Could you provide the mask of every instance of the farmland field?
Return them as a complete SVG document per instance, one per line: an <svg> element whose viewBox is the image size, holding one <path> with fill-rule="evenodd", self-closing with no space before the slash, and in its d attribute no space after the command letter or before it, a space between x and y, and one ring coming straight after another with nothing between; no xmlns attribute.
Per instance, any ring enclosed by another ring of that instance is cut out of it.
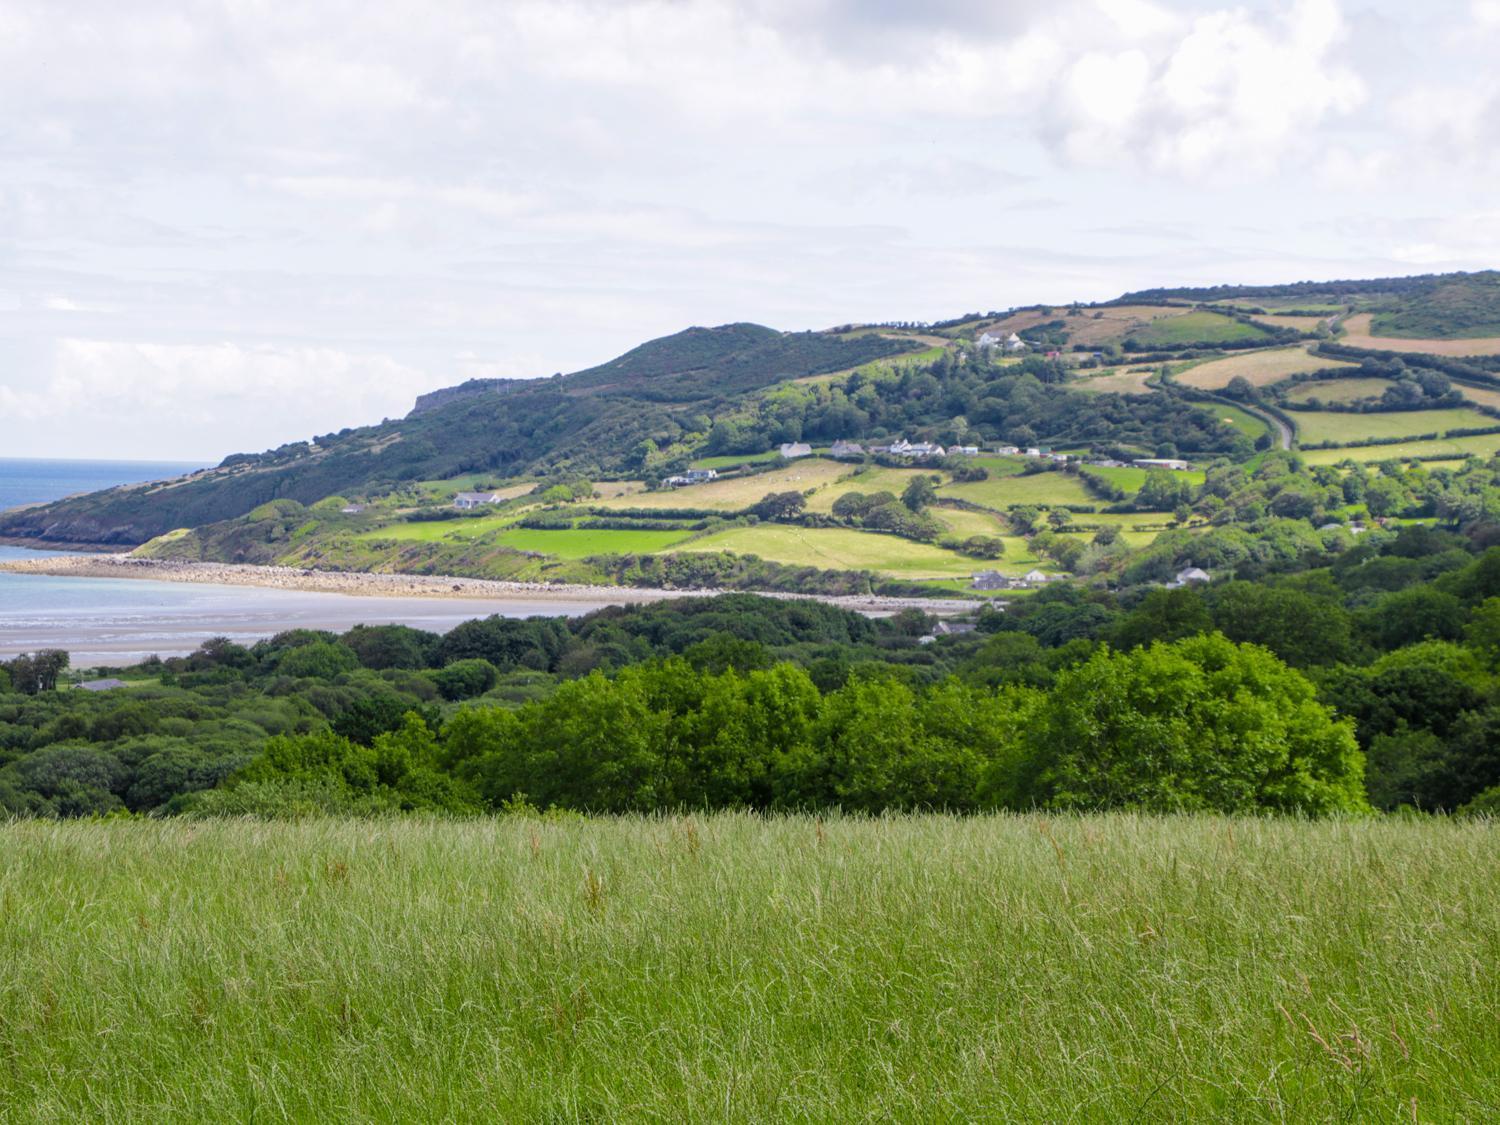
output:
<svg viewBox="0 0 1500 1125"><path fill-rule="evenodd" d="M447 539L472 540L487 536L508 527L522 516L517 511L490 516L460 517L443 520L427 520L398 523L360 533L355 538L360 541L393 540L416 542L434 542Z"/></svg>
<svg viewBox="0 0 1500 1125"><path fill-rule="evenodd" d="M689 467L720 470L735 468L742 465L764 463L774 461L781 455L775 450L756 454L740 454L706 457L693 460Z"/></svg>
<svg viewBox="0 0 1500 1125"><path fill-rule="evenodd" d="M1008 527L1004 526L998 517L989 513L964 509L933 506L928 509L929 513L947 528L954 535L961 538L976 536L999 537L1009 532Z"/></svg>
<svg viewBox="0 0 1500 1125"><path fill-rule="evenodd" d="M967 575L996 564L967 558L942 548L884 534L839 528L804 528L795 526L764 524L753 527L733 528L691 541L680 549L685 552L707 552L728 551L790 565L840 570L870 570L900 578L947 577Z"/></svg>
<svg viewBox="0 0 1500 1125"><path fill-rule="evenodd" d="M285 822L134 820L9 823L0 837L5 924L0 930L1 1106L16 1121L930 1121L1483 1121L1500 1101L1498 843L1494 824L1437 818L1336 820L1098 815L852 818L719 814L692 817Z"/></svg>
<svg viewBox="0 0 1500 1125"><path fill-rule="evenodd" d="M1309 316L1269 313L1265 314L1253 314L1252 317L1256 322L1279 328L1288 328L1301 332L1313 332L1326 322L1326 318L1322 316Z"/></svg>
<svg viewBox="0 0 1500 1125"><path fill-rule="evenodd" d="M1257 439L1271 428L1262 418L1239 407L1216 403L1212 403L1199 407L1252 439Z"/></svg>
<svg viewBox="0 0 1500 1125"><path fill-rule="evenodd" d="M1346 459L1367 463L1418 457L1443 455L1462 457L1471 454L1488 457L1500 451L1500 433L1457 438L1416 441L1397 444L1311 450L1299 450L1298 455L1309 465L1333 464Z"/></svg>
<svg viewBox="0 0 1500 1125"><path fill-rule="evenodd" d="M548 529L515 528L502 532L498 537L498 542L513 549L538 552L563 558L577 559L606 554L648 554L661 551L680 543L692 533L688 530L670 531L623 529Z"/></svg>
<svg viewBox="0 0 1500 1125"><path fill-rule="evenodd" d="M1422 339L1372 335L1371 329L1372 315L1367 313L1349 317L1344 323L1346 334L1340 342L1355 347L1456 357L1500 354L1500 337L1460 339Z"/></svg>
<svg viewBox="0 0 1500 1125"><path fill-rule="evenodd" d="M802 491L828 484L851 470L851 465L809 456L792 462L783 468L749 476L721 479L704 484L632 495L604 502L599 506L609 508L691 508L737 511L755 503L769 493L793 490Z"/></svg>
<svg viewBox="0 0 1500 1125"><path fill-rule="evenodd" d="M975 482L948 484L939 489L939 495L966 500L999 510L1018 504L1045 506L1055 504L1090 504L1098 502L1076 476L1058 470Z"/></svg>
<svg viewBox="0 0 1500 1125"><path fill-rule="evenodd" d="M1132 466L1114 467L1089 466L1087 471L1115 484L1130 494L1139 490L1145 482L1149 470ZM1185 479L1195 487L1202 485L1206 474L1201 470L1189 470L1181 472L1174 472L1174 479Z"/></svg>
<svg viewBox="0 0 1500 1125"><path fill-rule="evenodd" d="M1113 371L1106 374L1081 376L1076 382L1070 384L1077 390L1099 393L1137 394L1154 393L1154 388L1148 386L1146 381L1155 373L1155 368Z"/></svg>
<svg viewBox="0 0 1500 1125"><path fill-rule="evenodd" d="M1310 355L1305 345L1296 347L1253 351L1203 363L1173 376L1175 383L1206 390L1224 389L1235 377L1242 377L1255 386L1260 387L1279 382L1293 375L1327 368L1350 367L1355 365Z"/></svg>
<svg viewBox="0 0 1500 1125"><path fill-rule="evenodd" d="M852 492L867 494L888 491L899 498L912 477L919 475L943 475L935 470L905 469L875 467L848 479L840 480L819 487L808 499L807 507L810 511L826 513L831 511L833 504L839 497ZM847 465L843 468L845 473L853 472L855 466Z"/></svg>
<svg viewBox="0 0 1500 1125"><path fill-rule="evenodd" d="M1354 377L1340 379L1311 381L1300 384L1286 394L1290 402L1303 403L1315 398L1326 403L1334 402L1345 403L1372 398L1379 399L1386 389L1394 385L1392 381L1380 378Z"/></svg>
<svg viewBox="0 0 1500 1125"><path fill-rule="evenodd" d="M1477 388L1454 383L1453 387L1461 393L1464 398L1479 405L1497 409L1500 409L1500 390L1494 390L1486 388Z"/></svg>
<svg viewBox="0 0 1500 1125"><path fill-rule="evenodd" d="M1325 441L1348 442L1384 438L1392 438L1431 433L1441 435L1450 429L1484 427L1500 424L1497 420L1469 409L1468 408L1370 413L1334 413L1300 412L1297 417L1300 442L1314 444Z"/></svg>
<svg viewBox="0 0 1500 1125"><path fill-rule="evenodd" d="M1209 311L1196 311L1156 320L1149 325L1132 333L1133 338L1144 347L1170 347L1193 343L1228 343L1256 339L1267 335L1263 331L1227 316Z"/></svg>

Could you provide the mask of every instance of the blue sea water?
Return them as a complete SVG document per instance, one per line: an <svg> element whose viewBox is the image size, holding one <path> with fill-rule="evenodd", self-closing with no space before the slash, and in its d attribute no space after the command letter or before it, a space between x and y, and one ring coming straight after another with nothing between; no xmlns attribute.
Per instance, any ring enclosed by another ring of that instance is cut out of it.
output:
<svg viewBox="0 0 1500 1125"><path fill-rule="evenodd" d="M515 617L577 615L610 603L607 596L564 603L552 601L372 597L239 586L0 573L0 658L41 648L64 648L72 654L74 668L134 663L153 653L164 656L189 653L210 636L226 636L243 644L291 628L323 628L344 631L356 624L400 623L441 633L468 619L496 614ZM57 499L73 493L173 476L199 466L138 462L0 460L0 508ZM0 545L0 561L59 554Z"/></svg>
<svg viewBox="0 0 1500 1125"><path fill-rule="evenodd" d="M19 459L0 458L0 510L59 499L76 493L89 492L118 485L171 478L205 466L200 463L120 461Z"/></svg>

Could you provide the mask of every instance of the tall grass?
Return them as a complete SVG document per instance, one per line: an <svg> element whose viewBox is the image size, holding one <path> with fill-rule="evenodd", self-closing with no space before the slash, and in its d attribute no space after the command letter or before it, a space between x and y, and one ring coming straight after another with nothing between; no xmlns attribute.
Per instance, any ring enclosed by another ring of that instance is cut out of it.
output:
<svg viewBox="0 0 1500 1125"><path fill-rule="evenodd" d="M593 820L15 823L0 826L0 1117L9 1120L1162 1120L1494 1120L1500 1113L1500 834L1492 824L1388 820L1321 822L1120 816L848 819L710 817Z"/></svg>

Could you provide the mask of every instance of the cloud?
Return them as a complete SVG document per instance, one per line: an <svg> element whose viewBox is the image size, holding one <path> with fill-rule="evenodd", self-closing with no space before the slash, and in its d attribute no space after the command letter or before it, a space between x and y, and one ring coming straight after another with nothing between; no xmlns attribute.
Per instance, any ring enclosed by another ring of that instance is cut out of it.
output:
<svg viewBox="0 0 1500 1125"><path fill-rule="evenodd" d="M405 415L416 395L442 382L383 356L354 354L327 348L247 347L229 343L203 346L132 343L65 338L58 341L47 378L31 387L0 383L0 416L21 427L15 444L26 447L25 434L62 425L91 456L142 455L138 434L169 428L177 437L171 453L212 460L232 450L255 451L360 422Z"/></svg>

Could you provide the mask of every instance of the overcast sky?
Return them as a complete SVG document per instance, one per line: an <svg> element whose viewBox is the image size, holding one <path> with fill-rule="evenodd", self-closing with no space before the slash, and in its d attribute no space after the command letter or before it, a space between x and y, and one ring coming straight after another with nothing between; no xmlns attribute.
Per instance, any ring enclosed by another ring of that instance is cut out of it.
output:
<svg viewBox="0 0 1500 1125"><path fill-rule="evenodd" d="M476 376L534 376L582 368L687 325L749 320L794 330L858 320L927 319L1024 303L1103 299L1140 286L1384 275L1500 266L1500 1L1222 0L655 0L309 0L0 0L0 455L216 459L406 412L415 394Z"/></svg>

